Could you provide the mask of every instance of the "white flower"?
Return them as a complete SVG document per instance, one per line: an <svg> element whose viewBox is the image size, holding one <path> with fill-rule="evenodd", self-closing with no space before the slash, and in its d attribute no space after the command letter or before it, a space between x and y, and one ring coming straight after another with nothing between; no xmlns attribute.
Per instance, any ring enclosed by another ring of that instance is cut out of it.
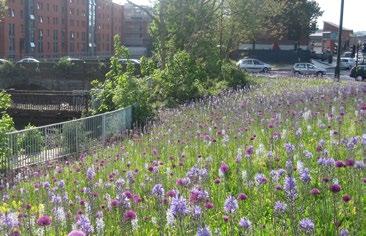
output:
<svg viewBox="0 0 366 236"><path fill-rule="evenodd" d="M172 226L173 226L175 222L175 218L170 209L168 209L166 213L167 223L167 225Z"/></svg>

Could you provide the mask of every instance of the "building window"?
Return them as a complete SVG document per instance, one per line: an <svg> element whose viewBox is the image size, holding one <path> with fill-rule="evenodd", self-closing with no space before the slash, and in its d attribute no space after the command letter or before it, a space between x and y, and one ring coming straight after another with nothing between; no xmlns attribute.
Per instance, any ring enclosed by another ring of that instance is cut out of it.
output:
<svg viewBox="0 0 366 236"><path fill-rule="evenodd" d="M15 17L15 14L13 9L11 7L10 9L9 7L8 12L9 17Z"/></svg>

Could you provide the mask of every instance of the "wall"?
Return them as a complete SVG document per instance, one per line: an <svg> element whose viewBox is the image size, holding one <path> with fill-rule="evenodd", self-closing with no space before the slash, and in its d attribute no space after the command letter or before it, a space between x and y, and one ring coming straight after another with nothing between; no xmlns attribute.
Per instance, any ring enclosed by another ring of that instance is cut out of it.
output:
<svg viewBox="0 0 366 236"><path fill-rule="evenodd" d="M245 50L247 51L241 50L237 50L230 55L230 58L237 61L238 60L245 57L254 58L269 63L287 63L291 64L299 62L299 61L304 62L309 62L311 57L310 52L311 51L305 50L293 51L285 50Z"/></svg>
<svg viewBox="0 0 366 236"><path fill-rule="evenodd" d="M11 73L3 74L0 73L0 89L9 89L11 88L25 90L54 90L59 91L82 90L89 90L91 87L91 81L96 80L104 80L106 74L108 69L108 65L103 66L96 62L94 63L89 63L76 67L73 69L62 71L60 69L56 68L54 63L40 63L39 66L30 65L25 67L16 67Z"/></svg>

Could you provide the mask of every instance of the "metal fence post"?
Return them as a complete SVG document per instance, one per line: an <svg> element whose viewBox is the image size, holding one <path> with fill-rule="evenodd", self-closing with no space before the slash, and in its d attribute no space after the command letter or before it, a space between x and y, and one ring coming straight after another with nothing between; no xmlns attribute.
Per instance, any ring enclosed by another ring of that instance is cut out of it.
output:
<svg viewBox="0 0 366 236"><path fill-rule="evenodd" d="M103 145L104 145L106 137L106 131L105 133L106 125L106 118L104 113L102 116L102 139Z"/></svg>
<svg viewBox="0 0 366 236"><path fill-rule="evenodd" d="M76 145L75 143L76 147L76 154L79 154L79 138L78 125L76 125L75 128L75 137L76 141L75 139Z"/></svg>

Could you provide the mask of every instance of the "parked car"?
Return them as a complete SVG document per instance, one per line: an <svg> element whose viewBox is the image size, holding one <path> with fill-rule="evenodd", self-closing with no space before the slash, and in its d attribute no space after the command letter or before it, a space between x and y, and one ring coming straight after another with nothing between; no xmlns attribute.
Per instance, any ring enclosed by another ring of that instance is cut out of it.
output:
<svg viewBox="0 0 366 236"><path fill-rule="evenodd" d="M317 67L314 64L310 63L296 63L293 67L293 73L296 75L310 75L323 76L327 73L326 69Z"/></svg>
<svg viewBox="0 0 366 236"><path fill-rule="evenodd" d="M358 65L356 68L356 66L352 68L350 73L350 77L355 78L357 80L361 79L364 80L366 79L366 65Z"/></svg>
<svg viewBox="0 0 366 236"><path fill-rule="evenodd" d="M265 63L259 60L255 59L240 59L236 64L240 69L245 71L248 72L261 72L266 73L270 72L272 68L271 65Z"/></svg>
<svg viewBox="0 0 366 236"><path fill-rule="evenodd" d="M354 59L349 57L342 57L340 60L340 68L343 69L348 69L348 70L354 67L356 63Z"/></svg>
<svg viewBox="0 0 366 236"><path fill-rule="evenodd" d="M15 63L18 64L30 64L35 63L39 63L41 62L33 58L29 57L30 58L24 58L20 60L17 62Z"/></svg>
<svg viewBox="0 0 366 236"><path fill-rule="evenodd" d="M133 66L134 64L135 71L134 75L140 75L141 73L141 64L140 60L136 59L120 59L118 60L119 62L122 66L122 70L125 71L127 70L127 67L128 63L132 63Z"/></svg>
<svg viewBox="0 0 366 236"><path fill-rule="evenodd" d="M350 58L352 58L352 54L353 56L352 52L348 51L343 53L343 57Z"/></svg>
<svg viewBox="0 0 366 236"><path fill-rule="evenodd" d="M141 64L140 60L136 59L119 59L118 61L122 64L127 64L128 62L132 62L131 63L140 65Z"/></svg>
<svg viewBox="0 0 366 236"><path fill-rule="evenodd" d="M65 61L66 60L70 62L79 63L85 63L85 61L81 59L77 58L67 57L65 57Z"/></svg>
<svg viewBox="0 0 366 236"><path fill-rule="evenodd" d="M10 61L4 59L0 59L0 65L9 64L10 64Z"/></svg>

